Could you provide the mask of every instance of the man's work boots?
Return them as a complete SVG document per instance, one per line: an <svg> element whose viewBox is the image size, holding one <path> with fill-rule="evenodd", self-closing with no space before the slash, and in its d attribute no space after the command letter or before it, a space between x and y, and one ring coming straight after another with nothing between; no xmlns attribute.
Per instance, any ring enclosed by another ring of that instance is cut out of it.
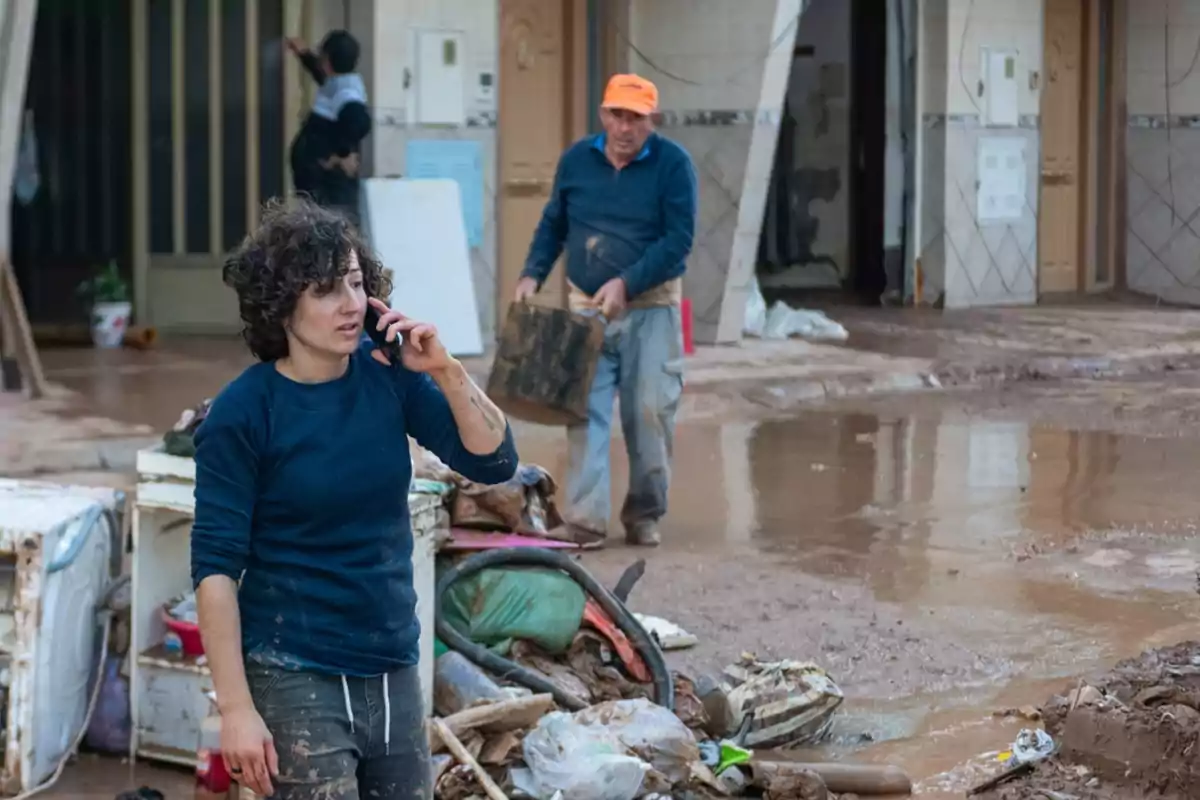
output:
<svg viewBox="0 0 1200 800"><path fill-rule="evenodd" d="M631 546L648 547L658 547L662 541L656 522L643 522L633 524L626 529L626 543Z"/></svg>

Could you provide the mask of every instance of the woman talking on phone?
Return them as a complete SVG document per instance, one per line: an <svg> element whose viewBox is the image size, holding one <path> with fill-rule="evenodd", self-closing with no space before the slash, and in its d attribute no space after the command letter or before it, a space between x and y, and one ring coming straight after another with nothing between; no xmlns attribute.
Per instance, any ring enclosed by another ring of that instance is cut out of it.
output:
<svg viewBox="0 0 1200 800"><path fill-rule="evenodd" d="M384 304L391 291L381 265L344 217L307 201L268 207L261 225L226 262L223 278L237 293L246 342L257 361L219 394L196 436L196 503L191 568L199 609L201 630L221 713L222 754L236 780L267 798L345 800L431 797L429 762L417 665L419 636L411 562L413 544L407 501L411 472L409 434L466 478L483 483L502 483L514 474L518 459L506 419L443 346L433 326L406 318ZM364 337L364 320L374 317L388 340L402 343L398 364Z"/></svg>

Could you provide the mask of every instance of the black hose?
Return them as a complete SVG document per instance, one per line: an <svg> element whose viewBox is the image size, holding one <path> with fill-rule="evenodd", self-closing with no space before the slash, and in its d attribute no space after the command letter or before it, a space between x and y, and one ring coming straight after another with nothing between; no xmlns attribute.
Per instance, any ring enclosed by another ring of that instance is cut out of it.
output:
<svg viewBox="0 0 1200 800"><path fill-rule="evenodd" d="M558 569L568 574L596 601L626 635L645 661L652 675L656 702L671 711L674 706L674 690L672 677L659 646L622 602L618 600L581 565L561 552L537 548L505 548L487 551L469 556L447 570L437 582L435 594L435 627L437 635L446 646L461 653L473 662L504 680L509 680L541 693L551 693L559 704L573 711L586 707L587 703L576 696L562 690L544 676L497 654L465 637L445 620L442 610L443 595L457 580L487 568L509 566L538 566Z"/></svg>

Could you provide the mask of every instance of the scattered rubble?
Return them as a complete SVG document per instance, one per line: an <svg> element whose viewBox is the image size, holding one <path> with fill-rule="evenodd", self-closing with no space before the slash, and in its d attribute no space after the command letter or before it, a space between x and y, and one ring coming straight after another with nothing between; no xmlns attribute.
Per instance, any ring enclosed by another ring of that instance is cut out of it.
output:
<svg viewBox="0 0 1200 800"><path fill-rule="evenodd" d="M1047 733L1060 743L1056 755L1005 782L980 792L977 796L999 800L1113 800L1117 798L1150 797L1177 800L1200 797L1200 643L1192 642L1146 652L1139 657L1119 663L1111 672L1087 682L1080 682L1042 708Z"/></svg>

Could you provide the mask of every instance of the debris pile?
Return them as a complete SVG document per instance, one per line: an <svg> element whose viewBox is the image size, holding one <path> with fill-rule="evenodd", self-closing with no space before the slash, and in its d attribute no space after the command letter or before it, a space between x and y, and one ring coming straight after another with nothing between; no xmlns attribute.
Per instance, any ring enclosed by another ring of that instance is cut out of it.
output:
<svg viewBox="0 0 1200 800"><path fill-rule="evenodd" d="M747 653L718 675L691 676L669 669L662 651L695 646L697 638L666 618L632 613L624 604L646 568L644 560L633 564L610 590L566 552L577 548L554 505L554 479L542 468L524 464L506 485L485 487L469 483L413 443L414 491L441 495L451 526L439 549L435 598L434 718L429 725L436 797L446 800L522 797L538 800L634 800L638 798L713 798L745 796L790 800L824 800L840 792L867 796L910 792L910 779L896 768L792 762L777 750L817 744L826 738L844 694L817 664L792 660L767 662Z"/></svg>
<svg viewBox="0 0 1200 800"><path fill-rule="evenodd" d="M1052 757L1014 766L971 794L999 800L1069 800L1106 800L1135 797L1153 797L1167 800L1200 797L1200 643L1191 642L1151 651L1119 664L1110 672L1091 681L1077 683L1066 692L1051 699L1042 712L1047 730L1041 734L1058 745Z"/></svg>
<svg viewBox="0 0 1200 800"><path fill-rule="evenodd" d="M665 619L631 615L623 603L645 563L634 564L612 592L599 585L578 563L561 553L532 547L494 550L441 564L437 595L439 651L435 672L435 718L431 725L436 797L445 799L527 797L537 800L633 800L637 798L706 798L749 796L790 800L833 797L829 792L850 792L863 796L909 792L908 776L893 768L838 764L807 764L769 758L752 748L787 748L821 743L844 696L832 679L815 664L789 660L766 663L747 653L718 676L693 677L667 670L661 648L692 645L696 638Z"/></svg>

